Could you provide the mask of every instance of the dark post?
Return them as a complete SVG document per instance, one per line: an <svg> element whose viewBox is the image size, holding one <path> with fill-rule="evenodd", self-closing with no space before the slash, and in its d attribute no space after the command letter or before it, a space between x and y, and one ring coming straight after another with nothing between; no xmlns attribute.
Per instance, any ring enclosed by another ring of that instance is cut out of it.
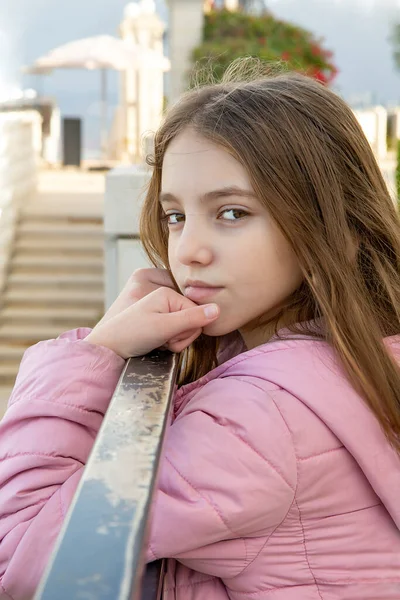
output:
<svg viewBox="0 0 400 600"><path fill-rule="evenodd" d="M81 130L82 130L80 118L63 118L63 166L74 166L81 167Z"/></svg>

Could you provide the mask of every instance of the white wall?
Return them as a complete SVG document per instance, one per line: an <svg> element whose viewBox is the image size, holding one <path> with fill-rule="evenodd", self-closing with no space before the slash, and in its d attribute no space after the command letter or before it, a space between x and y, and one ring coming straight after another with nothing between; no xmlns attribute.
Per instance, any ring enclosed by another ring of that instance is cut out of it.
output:
<svg viewBox="0 0 400 600"><path fill-rule="evenodd" d="M0 113L0 293L5 283L6 274L15 232L15 228L21 204L27 197L35 191L37 180L37 159L40 143L41 118L37 112L16 112L14 113Z"/></svg>

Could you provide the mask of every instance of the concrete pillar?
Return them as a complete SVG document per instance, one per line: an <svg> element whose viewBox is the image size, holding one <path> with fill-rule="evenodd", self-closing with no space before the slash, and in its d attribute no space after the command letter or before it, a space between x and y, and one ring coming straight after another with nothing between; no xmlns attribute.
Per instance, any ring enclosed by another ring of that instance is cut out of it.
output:
<svg viewBox="0 0 400 600"><path fill-rule="evenodd" d="M384 107L380 106L375 106L376 122L376 153L378 160L381 158L385 158L387 153L387 111Z"/></svg>
<svg viewBox="0 0 400 600"><path fill-rule="evenodd" d="M133 271L139 268L152 266L145 254L139 238L139 224L140 214L151 172L148 168L140 165L118 167L107 174L104 210L105 256L105 285L106 307L108 309L120 292Z"/></svg>
<svg viewBox="0 0 400 600"><path fill-rule="evenodd" d="M231 11L237 11L242 5L244 1L238 0L205 0L204 5L204 9L206 13L207 13L214 9L220 9L224 8Z"/></svg>
<svg viewBox="0 0 400 600"><path fill-rule="evenodd" d="M238 10L240 6L239 0L225 0L225 8L233 12Z"/></svg>
<svg viewBox="0 0 400 600"><path fill-rule="evenodd" d="M140 3L131 3L126 6L123 21L120 27L120 32L123 39L130 43L137 45L143 52L150 51L159 56L159 66L154 66L149 67L145 60L141 61L139 68L132 68L123 73L121 79L121 95L123 102L120 130L125 132L124 146L122 159L126 162L137 163L142 161L144 150L144 136L157 130L161 121L163 109L164 87L163 83L165 59L163 55L163 34L166 26L156 13L154 0L140 0Z"/></svg>
<svg viewBox="0 0 400 600"><path fill-rule="evenodd" d="M204 15L204 0L167 0L170 12L169 25L169 52L171 63L171 68L169 90L169 99L173 104L187 88L187 76L190 71L192 65L191 60L191 55L194 48L201 44L203 35Z"/></svg>
<svg viewBox="0 0 400 600"><path fill-rule="evenodd" d="M395 130L394 134L397 140L400 140L400 108L398 107L396 107L392 112L394 116L395 122Z"/></svg>

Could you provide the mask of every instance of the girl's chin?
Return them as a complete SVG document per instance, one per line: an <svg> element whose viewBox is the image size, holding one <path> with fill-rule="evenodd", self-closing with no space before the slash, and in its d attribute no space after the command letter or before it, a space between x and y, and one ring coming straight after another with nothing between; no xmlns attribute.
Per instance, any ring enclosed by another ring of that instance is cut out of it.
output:
<svg viewBox="0 0 400 600"><path fill-rule="evenodd" d="M217 319L216 321L210 324L203 328L203 333L208 336L213 337L218 337L223 336L230 333L236 329L235 325L234 327L230 326L226 323L220 322L220 319Z"/></svg>

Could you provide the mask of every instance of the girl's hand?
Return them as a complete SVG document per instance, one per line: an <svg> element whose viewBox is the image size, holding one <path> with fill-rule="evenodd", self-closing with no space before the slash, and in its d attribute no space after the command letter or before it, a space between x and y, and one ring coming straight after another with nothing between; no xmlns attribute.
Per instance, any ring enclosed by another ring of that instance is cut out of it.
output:
<svg viewBox="0 0 400 600"><path fill-rule="evenodd" d="M116 314L100 321L84 341L109 348L124 359L144 355L154 349L165 346L173 352L180 352L190 345L201 333L203 328L219 316L219 307L214 304L198 306L190 300L167 287L160 287Z"/></svg>
<svg viewBox="0 0 400 600"><path fill-rule="evenodd" d="M151 267L138 269L131 275L126 284L115 301L110 307L99 323L103 323L107 321L152 292L162 287L167 287L174 290L174 286L170 274L166 269Z"/></svg>

